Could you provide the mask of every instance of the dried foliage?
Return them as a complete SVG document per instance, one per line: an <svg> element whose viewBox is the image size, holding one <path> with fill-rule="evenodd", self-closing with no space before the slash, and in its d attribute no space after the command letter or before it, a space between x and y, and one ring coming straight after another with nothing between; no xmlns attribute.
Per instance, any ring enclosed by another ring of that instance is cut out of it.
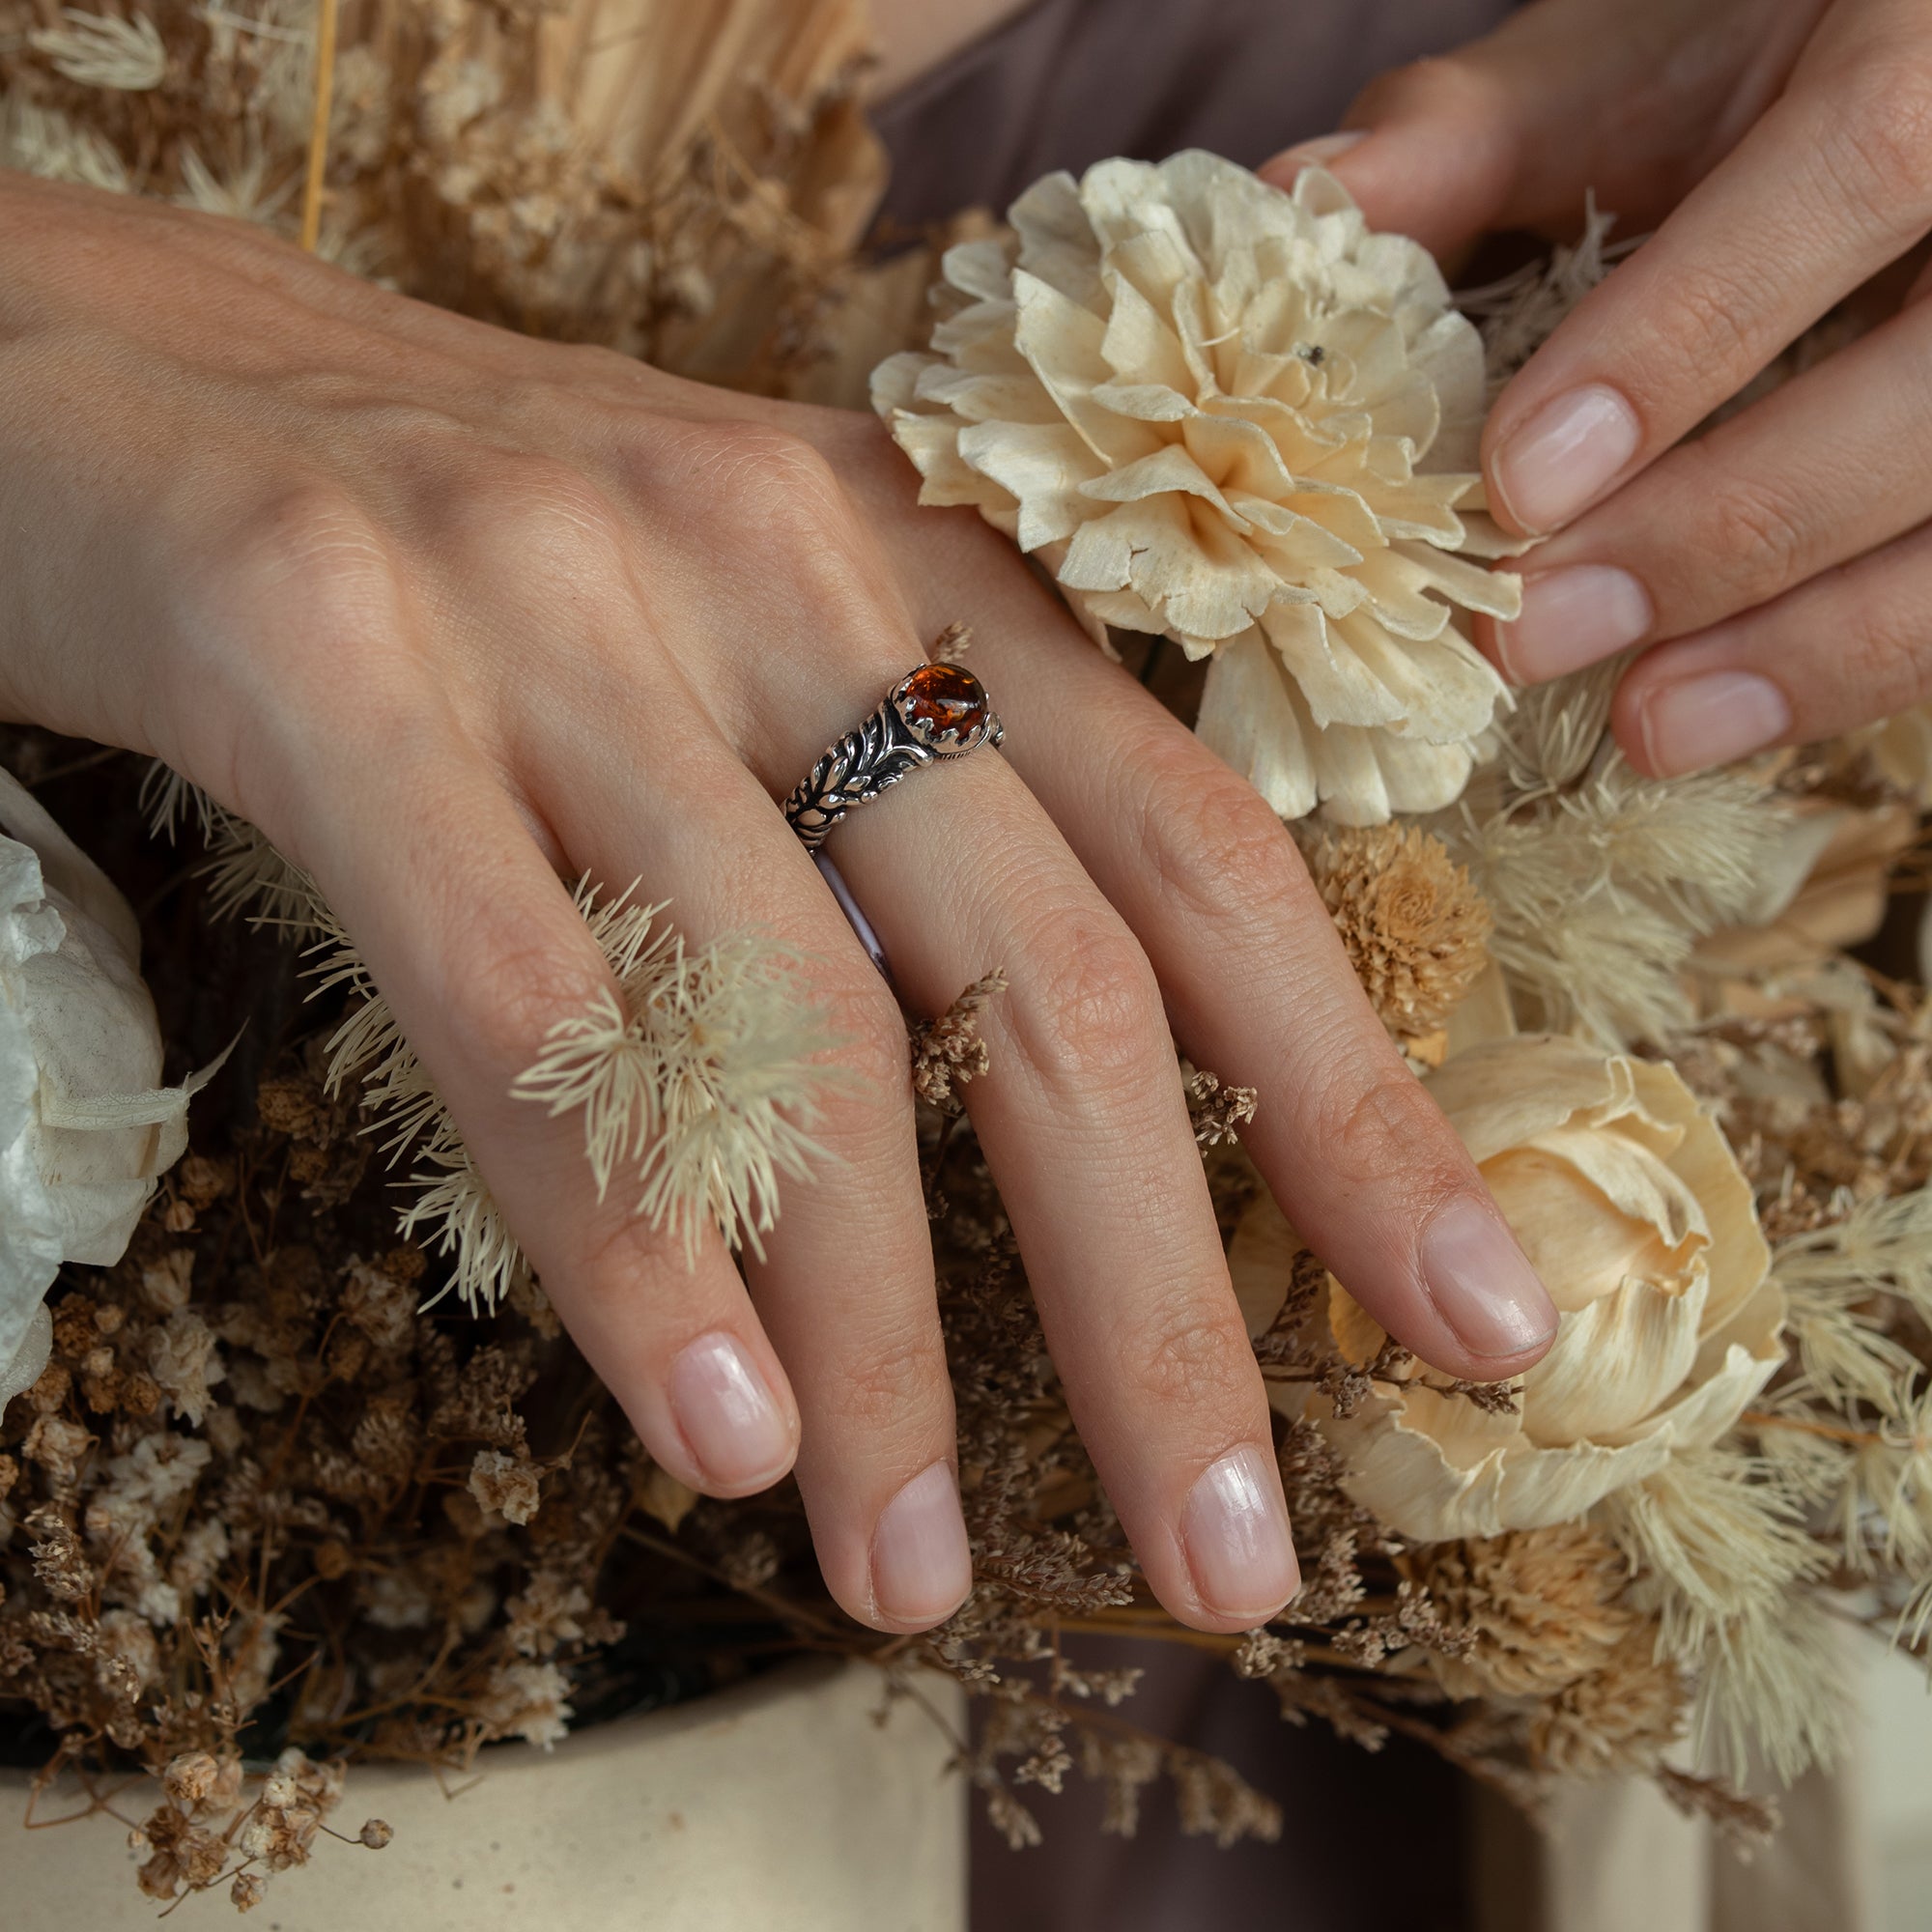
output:
<svg viewBox="0 0 1932 1932"><path fill-rule="evenodd" d="M867 53L867 22L855 0L719 0L699 11L675 0L639 0L614 21L601 0L469 7L454 0L342 0L327 114L318 243L324 257L439 303L547 337L602 344L708 381L777 392L806 380L834 354L835 319L860 284L852 253L885 181L882 152L860 114L856 91ZM239 0L234 7L156 0L128 14L0 0L0 166L162 199L299 235L318 87L314 0Z"/></svg>

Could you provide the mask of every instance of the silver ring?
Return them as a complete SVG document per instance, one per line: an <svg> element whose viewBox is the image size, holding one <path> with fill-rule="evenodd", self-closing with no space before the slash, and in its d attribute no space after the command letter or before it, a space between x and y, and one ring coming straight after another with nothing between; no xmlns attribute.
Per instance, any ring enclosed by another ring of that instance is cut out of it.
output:
<svg viewBox="0 0 1932 1932"><path fill-rule="evenodd" d="M1005 732L978 677L953 663L922 664L891 689L873 715L831 746L783 803L784 817L809 850L815 852L833 829L850 810L875 798L911 772L931 763L963 756L988 743L998 748Z"/></svg>

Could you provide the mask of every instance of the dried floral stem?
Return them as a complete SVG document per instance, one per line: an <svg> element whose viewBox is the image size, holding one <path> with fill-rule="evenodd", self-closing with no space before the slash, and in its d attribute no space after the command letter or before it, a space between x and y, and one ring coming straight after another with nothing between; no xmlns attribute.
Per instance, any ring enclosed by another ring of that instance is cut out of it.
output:
<svg viewBox="0 0 1932 1932"><path fill-rule="evenodd" d="M331 116L338 13L338 0L318 0L315 51L314 104L306 166L299 244L308 252L315 252L319 244Z"/></svg>

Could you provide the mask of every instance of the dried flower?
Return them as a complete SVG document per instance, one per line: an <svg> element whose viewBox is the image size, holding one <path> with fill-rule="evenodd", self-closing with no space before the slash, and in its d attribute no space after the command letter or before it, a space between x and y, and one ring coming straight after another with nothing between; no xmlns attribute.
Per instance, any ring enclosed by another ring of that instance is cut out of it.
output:
<svg viewBox="0 0 1932 1932"><path fill-rule="evenodd" d="M520 1524L528 1522L535 1515L540 1502L539 1472L526 1457L511 1455L497 1449L479 1450L472 1464L468 1486L472 1496L488 1517Z"/></svg>
<svg viewBox="0 0 1932 1932"><path fill-rule="evenodd" d="M1542 1527L1578 1518L1611 1491L1641 1482L1682 1454L1719 1441L1781 1363L1783 1296L1772 1280L1747 1184L1722 1137L1671 1067L1603 1054L1571 1039L1522 1036L1459 1054L1426 1083L1469 1150L1560 1312L1556 1344L1522 1378L1520 1414L1427 1387L1414 1364L1382 1372L1357 1411L1344 1417L1330 1398L1289 1383L1276 1399L1302 1405L1348 1459L1345 1488L1399 1534L1430 1542ZM1338 1284L1331 1292L1329 1321L1346 1361L1372 1365L1388 1341L1382 1331ZM1279 1213L1264 1198L1249 1213Z"/></svg>
<svg viewBox="0 0 1932 1932"><path fill-rule="evenodd" d="M808 1132L830 1069L812 1064L837 1043L810 995L798 956L776 942L753 933L724 934L691 955L673 929L649 930L658 909L628 906L625 895L599 908L587 887L579 900L618 979L618 993L600 993L588 1014L554 1027L539 1061L512 1087L516 1096L544 1102L552 1116L582 1109L587 1156L601 1194L621 1166L640 1189L635 1211L655 1227L679 1226L690 1255L708 1226L762 1254L761 1235L777 1221L779 1177L804 1178L820 1150Z"/></svg>
<svg viewBox="0 0 1932 1932"><path fill-rule="evenodd" d="M1644 1620L1622 1602L1629 1580L1629 1565L1613 1544L1580 1521L1486 1539L1426 1546L1404 1566L1420 1580L1446 1619L1476 1632L1477 1641L1462 1658L1430 1655L1431 1672L1453 1696L1545 1696L1603 1668L1611 1655Z"/></svg>
<svg viewBox="0 0 1932 1932"><path fill-rule="evenodd" d="M79 85L139 93L158 86L166 73L167 51L152 19L137 12L130 20L68 7L61 9L64 27L37 29L28 35L29 45L48 58L61 74Z"/></svg>
<svg viewBox="0 0 1932 1932"><path fill-rule="evenodd" d="M1561 1776L1588 1776L1655 1772L1662 1754L1682 1734L1689 1706L1684 1669L1668 1656L1660 1656L1656 1626L1648 1622L1640 1624L1591 1671L1577 1678L1540 1704L1530 1724L1529 1747L1541 1768Z"/></svg>
<svg viewBox="0 0 1932 1932"><path fill-rule="evenodd" d="M1369 829L1335 829L1324 832L1308 850L1309 868L1348 950L1351 964L1384 1024L1398 1039L1415 1040L1438 1031L1489 962L1485 941L1492 924L1488 906L1437 838L1412 828L1387 826Z"/></svg>
<svg viewBox="0 0 1932 1932"><path fill-rule="evenodd" d="M979 1030L979 1013L992 998L1007 988L1006 975L997 969L970 984L936 1020L921 1022L912 1029L909 1040L914 1092L920 1099L952 1116L964 1111L957 1091L986 1072L989 1063L987 1046Z"/></svg>
<svg viewBox="0 0 1932 1932"><path fill-rule="evenodd" d="M107 1265L119 1261L158 1175L184 1151L188 1096L213 1069L179 1088L160 1088L162 1048L152 1001L138 974L139 935L133 913L111 884L16 781L0 771L0 1375L20 1355L31 1325L42 1361L46 1338L36 1314L63 1261Z"/></svg>
<svg viewBox="0 0 1932 1932"><path fill-rule="evenodd" d="M1037 183L1009 211L1015 238L960 243L944 258L952 312L932 332L933 355L900 354L875 372L872 402L923 476L923 502L971 505L1047 566L1098 641L1109 625L1173 637L1192 658L1212 657L1197 730L1287 817L1324 808L1349 824L1444 807L1460 793L1506 688L1458 622L1458 610L1514 616L1520 586L1467 560L1505 549L1485 515L1475 459L1484 403L1483 348L1424 248L1401 237L1373 234L1337 182L1312 168L1285 194L1231 163L1193 150L1155 165L1118 159Z"/></svg>

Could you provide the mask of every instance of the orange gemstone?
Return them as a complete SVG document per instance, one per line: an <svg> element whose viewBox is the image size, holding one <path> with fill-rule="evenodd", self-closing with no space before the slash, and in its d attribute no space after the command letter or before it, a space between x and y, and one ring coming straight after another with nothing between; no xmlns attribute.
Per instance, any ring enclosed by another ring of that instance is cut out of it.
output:
<svg viewBox="0 0 1932 1932"><path fill-rule="evenodd" d="M986 723L989 708L986 693L976 675L953 664L933 663L923 666L906 679L900 698L903 714L918 735L928 743L946 736L962 741Z"/></svg>

